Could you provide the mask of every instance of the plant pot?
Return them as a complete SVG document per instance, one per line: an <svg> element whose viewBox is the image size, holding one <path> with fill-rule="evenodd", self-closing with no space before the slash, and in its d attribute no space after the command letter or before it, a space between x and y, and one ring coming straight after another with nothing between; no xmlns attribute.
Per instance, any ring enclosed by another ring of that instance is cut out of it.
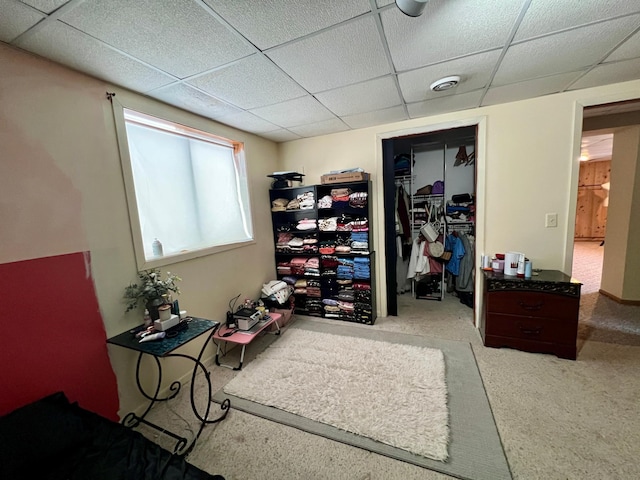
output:
<svg viewBox="0 0 640 480"><path fill-rule="evenodd" d="M164 304L164 300L160 297L147 301L146 307L149 312L150 317L153 321L158 320L160 316L158 308Z"/></svg>

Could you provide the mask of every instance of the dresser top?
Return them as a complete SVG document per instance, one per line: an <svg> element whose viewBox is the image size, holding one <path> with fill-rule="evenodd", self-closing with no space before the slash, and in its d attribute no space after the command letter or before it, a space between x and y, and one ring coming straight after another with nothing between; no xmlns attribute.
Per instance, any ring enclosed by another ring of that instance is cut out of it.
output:
<svg viewBox="0 0 640 480"><path fill-rule="evenodd" d="M483 274L487 280L494 280L499 281L501 280L513 282L521 282L525 283L534 282L572 283L577 284L581 284L581 282L558 270L544 270L534 271L532 278L524 278L515 276L505 275L504 274L491 271L487 271L483 270Z"/></svg>

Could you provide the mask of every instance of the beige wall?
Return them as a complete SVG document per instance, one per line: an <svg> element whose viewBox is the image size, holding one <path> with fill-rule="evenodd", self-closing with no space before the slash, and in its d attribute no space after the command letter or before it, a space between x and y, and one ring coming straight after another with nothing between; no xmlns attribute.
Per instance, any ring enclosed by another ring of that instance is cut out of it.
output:
<svg viewBox="0 0 640 480"><path fill-rule="evenodd" d="M635 301L640 301L640 251L638 238L640 234L640 158L640 125L636 125L615 129L614 136L611 169L611 180L612 188L610 194L601 287L602 291L617 299Z"/></svg>
<svg viewBox="0 0 640 480"><path fill-rule="evenodd" d="M107 335L112 336L140 323L139 315L134 312L125 315L122 295L125 286L136 279L136 266L112 111L104 93L114 91L117 98L133 94L12 48L0 43L0 143L2 150L0 165L0 246L1 263L89 250L92 258L92 274ZM221 136L244 142L251 185L252 206L256 243L250 246L171 265L165 267L182 277L180 305L191 314L213 319L223 319L230 298L240 293L245 297L256 298L263 283L272 279L275 273L268 192L270 182L266 175L277 169L277 145L272 142L147 99L168 113ZM118 380L122 415L142 403L134 382L135 355L123 349L110 346L109 351ZM167 376L180 375L188 369L185 362ZM197 353L201 345L194 345L191 351Z"/></svg>
<svg viewBox="0 0 640 480"><path fill-rule="evenodd" d="M473 123L480 123L478 154L478 211L477 264L480 255L512 250L524 252L532 260L534 268L555 269L571 273L577 187L582 119L582 107L640 97L640 80L499 105L441 115L285 143L280 148L282 170L305 168L306 183L318 183L322 173L338 168L361 167L371 173L377 196L374 223L377 260L378 315L386 315L386 282L382 204L382 164L381 139ZM558 228L545 228L545 213L558 213Z"/></svg>

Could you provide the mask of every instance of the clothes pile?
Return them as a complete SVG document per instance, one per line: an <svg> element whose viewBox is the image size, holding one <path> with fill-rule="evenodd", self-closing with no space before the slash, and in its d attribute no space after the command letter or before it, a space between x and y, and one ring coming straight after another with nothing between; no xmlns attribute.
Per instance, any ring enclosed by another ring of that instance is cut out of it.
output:
<svg viewBox="0 0 640 480"><path fill-rule="evenodd" d="M293 292L293 288L285 282L281 280L274 280L262 285L262 293L264 297L276 302L280 305L284 305L288 301L290 297Z"/></svg>

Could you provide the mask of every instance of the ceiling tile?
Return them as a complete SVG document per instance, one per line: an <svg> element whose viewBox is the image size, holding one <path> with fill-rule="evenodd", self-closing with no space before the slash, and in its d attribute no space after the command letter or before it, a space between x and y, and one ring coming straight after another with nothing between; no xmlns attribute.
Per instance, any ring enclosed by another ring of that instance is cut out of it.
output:
<svg viewBox="0 0 640 480"><path fill-rule="evenodd" d="M308 93L285 74L268 59L260 54L254 54L230 65L190 80L188 82L227 101L244 109L249 109L268 105L303 96Z"/></svg>
<svg viewBox="0 0 640 480"><path fill-rule="evenodd" d="M580 76L584 72L573 72L563 74L550 76L508 85L491 88L488 90L482 102L483 106L491 105L521 100L559 92L564 90L570 83Z"/></svg>
<svg viewBox="0 0 640 480"><path fill-rule="evenodd" d="M613 83L628 81L637 79L640 75L640 59L634 59L619 62L607 63L596 67L582 77L569 87L569 90L581 89Z"/></svg>
<svg viewBox="0 0 640 480"><path fill-rule="evenodd" d="M65 22L131 55L178 77L183 78L243 57L256 50L216 20L203 8L195 2L162 2L162 8L158 8L157 0L112 0L108 1L86 0L60 18Z"/></svg>
<svg viewBox="0 0 640 480"><path fill-rule="evenodd" d="M349 130L348 126L338 118L333 118L321 122L288 128L293 132L303 137L310 137L329 134Z"/></svg>
<svg viewBox="0 0 640 480"><path fill-rule="evenodd" d="M287 128L297 126L318 122L334 118L333 114L311 96L303 97L273 105L259 108L251 110L256 115L279 126Z"/></svg>
<svg viewBox="0 0 640 480"><path fill-rule="evenodd" d="M276 142L283 142L295 140L301 138L300 136L288 130L283 129L262 133L261 136Z"/></svg>
<svg viewBox="0 0 640 480"><path fill-rule="evenodd" d="M0 16L0 41L8 43L33 26L45 17L27 6L13 0L0 0L0 9L2 13Z"/></svg>
<svg viewBox="0 0 640 480"><path fill-rule="evenodd" d="M278 130L281 128L271 123L248 112L242 112L220 117L217 121L241 130L254 133L263 133Z"/></svg>
<svg viewBox="0 0 640 480"><path fill-rule="evenodd" d="M185 84L179 83L171 85L149 92L149 95L164 102L209 118L216 119L240 113L243 111L221 101Z"/></svg>
<svg viewBox="0 0 640 480"><path fill-rule="evenodd" d="M514 37L514 41L518 41L568 28L577 26L596 21L633 13L640 12L640 4L633 0L534 0L529 7Z"/></svg>
<svg viewBox="0 0 640 480"><path fill-rule="evenodd" d="M130 58L119 53L90 37L62 23L56 21L45 26L17 43L19 47L40 55L77 70L124 87L143 92L171 83L176 80L161 72L149 68Z"/></svg>
<svg viewBox="0 0 640 480"><path fill-rule="evenodd" d="M435 115L450 112L474 108L478 107L484 90L477 91L456 95L452 95L445 97L407 105L410 118L416 118Z"/></svg>
<svg viewBox="0 0 640 480"><path fill-rule="evenodd" d="M69 0L21 0L22 2L31 6L45 13L49 14L61 7L63 5L69 2Z"/></svg>
<svg viewBox="0 0 640 480"><path fill-rule="evenodd" d="M443 61L444 60L504 46L523 2L522 0L502 1L497 0L479 2L475 0L432 0L427 3L424 13L420 17L414 18L406 16L398 8L389 8L381 13L382 22L396 70L400 72L406 70Z"/></svg>
<svg viewBox="0 0 640 480"><path fill-rule="evenodd" d="M318 31L370 11L371 7L368 0L282 0L276 1L254 0L206 0L204 1L255 45L263 50Z"/></svg>
<svg viewBox="0 0 640 480"><path fill-rule="evenodd" d="M578 70L598 62L610 50L635 28L640 19L640 15L627 17L540 38L509 47L505 56L494 78L493 85L503 85L542 76Z"/></svg>
<svg viewBox="0 0 640 480"><path fill-rule="evenodd" d="M402 104L393 76L388 76L380 78L321 93L315 95L318 100L336 115L340 116L357 114Z"/></svg>
<svg viewBox="0 0 640 480"><path fill-rule="evenodd" d="M373 16L366 16L323 32L266 52L269 57L303 87L312 93L328 90L385 75L391 72Z"/></svg>
<svg viewBox="0 0 640 480"><path fill-rule="evenodd" d="M431 91L429 87L432 83L441 78L453 75L458 75L462 78L460 84L449 92L453 94L459 94L485 87L489 81L494 68L500 56L501 50L497 50L490 52L470 56L399 74L398 79L405 101L410 103L442 97L443 93Z"/></svg>
<svg viewBox="0 0 640 480"><path fill-rule="evenodd" d="M638 32L630 38L619 47L610 55L605 59L606 62L610 62L614 61L631 59L640 57L640 32Z"/></svg>
<svg viewBox="0 0 640 480"><path fill-rule="evenodd" d="M363 128L381 124L392 123L407 120L408 117L403 106L397 106L381 110L354 115L345 116L341 118L347 125L353 129Z"/></svg>

